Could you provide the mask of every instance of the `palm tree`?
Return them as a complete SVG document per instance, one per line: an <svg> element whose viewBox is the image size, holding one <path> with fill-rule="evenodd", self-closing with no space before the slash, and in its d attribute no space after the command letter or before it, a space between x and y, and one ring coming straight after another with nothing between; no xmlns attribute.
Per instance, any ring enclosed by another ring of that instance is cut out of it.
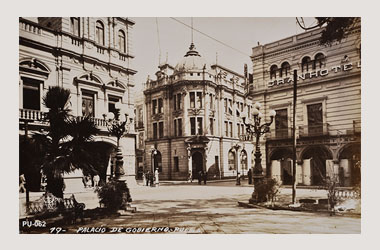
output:
<svg viewBox="0 0 380 250"><path fill-rule="evenodd" d="M93 136L99 131L88 116L81 120L71 116L69 107L70 91L57 86L50 87L43 99L43 103L49 110L46 115L45 119L49 122L48 133L37 133L33 136L46 153L43 160L42 169L47 178L47 191L58 197L63 197L63 190L64 186L63 177L63 173L69 173L76 169L82 169L88 172L92 172L93 168L91 161L92 151L90 146L93 141Z"/></svg>

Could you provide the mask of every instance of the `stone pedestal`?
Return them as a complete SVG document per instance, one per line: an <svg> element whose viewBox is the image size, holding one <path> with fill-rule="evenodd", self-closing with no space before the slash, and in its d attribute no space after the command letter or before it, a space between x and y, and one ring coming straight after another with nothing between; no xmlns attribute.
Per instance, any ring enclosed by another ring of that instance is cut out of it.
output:
<svg viewBox="0 0 380 250"><path fill-rule="evenodd" d="M310 159L305 159L304 158L302 167L303 171L303 184L306 185L310 186L311 184L311 164Z"/></svg>

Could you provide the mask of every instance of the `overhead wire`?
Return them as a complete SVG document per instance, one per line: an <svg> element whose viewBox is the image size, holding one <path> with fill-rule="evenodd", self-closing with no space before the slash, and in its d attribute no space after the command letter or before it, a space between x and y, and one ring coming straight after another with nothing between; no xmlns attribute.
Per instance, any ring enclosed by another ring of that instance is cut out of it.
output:
<svg viewBox="0 0 380 250"><path fill-rule="evenodd" d="M183 22L173 17L169 17L173 20L174 20L179 23L189 28L194 30L199 33L221 44L237 52L246 56L250 57L252 57L244 52L240 51L240 50L233 47L224 42L221 41L216 38L212 37L212 36L205 33Z"/></svg>

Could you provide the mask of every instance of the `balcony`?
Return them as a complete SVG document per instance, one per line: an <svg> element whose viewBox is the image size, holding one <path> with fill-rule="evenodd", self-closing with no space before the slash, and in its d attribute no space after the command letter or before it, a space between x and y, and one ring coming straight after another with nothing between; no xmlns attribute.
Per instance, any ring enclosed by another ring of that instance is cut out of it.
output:
<svg viewBox="0 0 380 250"><path fill-rule="evenodd" d="M292 138L292 128L286 128L282 129L277 129L273 130L271 129L269 133L266 134L266 138L271 140L282 139L287 139Z"/></svg>
<svg viewBox="0 0 380 250"><path fill-rule="evenodd" d="M299 128L299 136L301 137L320 136L329 135L329 125L328 123L325 123L316 125L307 126L309 125L301 126Z"/></svg>
<svg viewBox="0 0 380 250"><path fill-rule="evenodd" d="M353 135L356 134L360 134L361 132L361 120L353 120L352 129L348 130L347 129L347 134Z"/></svg>

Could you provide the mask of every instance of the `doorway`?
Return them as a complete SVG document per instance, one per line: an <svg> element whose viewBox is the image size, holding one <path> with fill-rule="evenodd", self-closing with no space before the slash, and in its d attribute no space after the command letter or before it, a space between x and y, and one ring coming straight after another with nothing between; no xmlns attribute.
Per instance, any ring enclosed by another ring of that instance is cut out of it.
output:
<svg viewBox="0 0 380 250"><path fill-rule="evenodd" d="M202 153L198 152L194 152L192 156L192 173L193 179L197 179L200 171L203 171L203 157Z"/></svg>

